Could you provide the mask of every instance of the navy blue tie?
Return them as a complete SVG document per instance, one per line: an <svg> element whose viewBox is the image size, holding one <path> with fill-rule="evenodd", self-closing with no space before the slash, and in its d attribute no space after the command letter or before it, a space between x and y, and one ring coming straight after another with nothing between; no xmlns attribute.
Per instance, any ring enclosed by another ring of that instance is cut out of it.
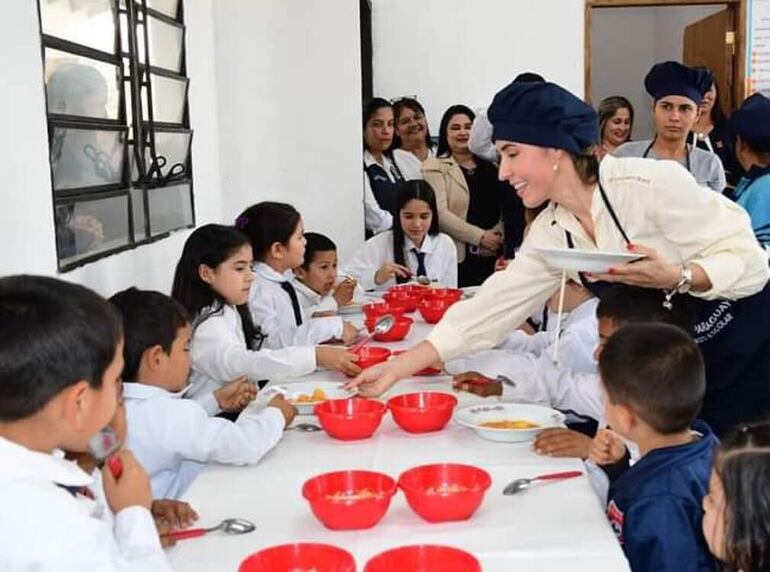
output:
<svg viewBox="0 0 770 572"><path fill-rule="evenodd" d="M425 257L426 253L420 251L416 248L412 248L411 251L416 255L418 265L417 270L417 276L423 276L427 277L427 271L425 265Z"/></svg>
<svg viewBox="0 0 770 572"><path fill-rule="evenodd" d="M283 281L285 282L281 282L281 286L287 293L290 297L295 318L295 322L297 326L301 326L303 324L301 310L296 292L291 283L287 281Z"/></svg>

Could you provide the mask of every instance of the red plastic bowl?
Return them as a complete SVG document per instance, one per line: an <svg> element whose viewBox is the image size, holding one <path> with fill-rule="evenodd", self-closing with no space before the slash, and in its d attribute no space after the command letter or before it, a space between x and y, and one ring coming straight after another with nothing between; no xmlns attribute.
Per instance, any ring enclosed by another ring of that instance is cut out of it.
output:
<svg viewBox="0 0 770 572"><path fill-rule="evenodd" d="M419 376L434 376L442 374L442 369L440 368L429 366L415 373L414 375ZM391 356L394 357L406 352L408 350L396 350L391 353Z"/></svg>
<svg viewBox="0 0 770 572"><path fill-rule="evenodd" d="M388 292L405 292L420 299L424 297L429 289L427 286L423 286L418 284L401 284L392 287L388 289Z"/></svg>
<svg viewBox="0 0 770 572"><path fill-rule="evenodd" d="M380 401L358 398L349 398L324 401L314 407L314 412L318 419L321 426L331 437L342 440L353 440L369 438L378 428L386 411L386 405Z"/></svg>
<svg viewBox="0 0 770 572"><path fill-rule="evenodd" d="M452 303L448 298L427 298L418 303L418 308L419 312L427 324L434 324L440 321L443 316Z"/></svg>
<svg viewBox="0 0 770 572"><path fill-rule="evenodd" d="M365 346L357 351L356 353L359 357L356 364L363 369L366 369L372 366L387 360L391 356L391 351L387 348L372 346Z"/></svg>
<svg viewBox="0 0 770 572"><path fill-rule="evenodd" d="M436 545L415 545L400 547L383 552L375 556L367 562L363 572L425 572L430 571L453 572L483 572L480 563L472 554L456 548Z"/></svg>
<svg viewBox="0 0 770 572"><path fill-rule="evenodd" d="M420 433L438 431L444 428L450 419L458 400L454 395L437 392L419 392L396 396L388 400L387 404L397 425L405 431L412 433Z"/></svg>
<svg viewBox="0 0 770 572"><path fill-rule="evenodd" d="M339 530L367 529L372 527L380 521L387 511L393 496L397 491L397 485L393 478L385 474L375 472L358 470L349 470L322 474L312 478L305 482L302 489L302 496L309 501L313 513L328 529ZM333 500L328 496L343 493L358 493L365 490L376 495L365 498L345 500Z"/></svg>
<svg viewBox="0 0 770 572"><path fill-rule="evenodd" d="M403 314L405 309L401 306L397 305L392 305L383 301L378 301L365 304L362 307L366 319L379 317L388 314L392 314L396 315Z"/></svg>
<svg viewBox="0 0 770 572"><path fill-rule="evenodd" d="M415 467L406 471L400 475L398 485L404 492L409 506L426 521L431 522L466 520L472 516L482 502L485 492L491 485L491 477L487 472L474 466L457 464L434 464ZM452 486L463 487L461 491L451 492Z"/></svg>
<svg viewBox="0 0 770 572"><path fill-rule="evenodd" d="M270 547L254 553L241 562L238 572L287 572L301 570L315 570L319 572L355 572L356 568L354 557L348 552L335 546L315 543L298 543Z"/></svg>
<svg viewBox="0 0 770 572"><path fill-rule="evenodd" d="M368 332L372 333L378 320L384 316L373 316L371 317L365 317L364 322ZM388 315L393 315L394 319L395 318L403 317L404 312L404 308L398 307L396 312L389 312Z"/></svg>
<svg viewBox="0 0 770 572"><path fill-rule="evenodd" d="M434 288L429 291L424 298L433 300L438 299L449 300L447 301L456 302L461 299L463 294L462 290L453 288Z"/></svg>
<svg viewBox="0 0 770 572"><path fill-rule="evenodd" d="M395 316L395 322L389 331L381 334L375 334L374 339L381 342L390 342L403 340L408 335L414 320L405 316Z"/></svg>
<svg viewBox="0 0 770 572"><path fill-rule="evenodd" d="M420 296L411 293L406 291L388 291L383 296L383 298L389 305L403 307L406 313L410 313L415 311L420 300Z"/></svg>

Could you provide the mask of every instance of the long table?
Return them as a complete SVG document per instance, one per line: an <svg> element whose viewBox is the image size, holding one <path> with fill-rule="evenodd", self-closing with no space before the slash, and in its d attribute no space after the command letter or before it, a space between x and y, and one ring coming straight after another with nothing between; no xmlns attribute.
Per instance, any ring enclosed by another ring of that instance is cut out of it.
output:
<svg viewBox="0 0 770 572"><path fill-rule="evenodd" d="M587 477L533 487L515 496L503 496L501 491L511 480L545 473L585 468L578 459L555 459L536 455L527 443L509 444L484 441L471 431L452 422L441 432L418 435L403 432L388 414L372 439L352 442L337 441L322 433L286 432L281 442L255 466L240 467L209 465L195 481L184 498L199 511L202 526L212 526L227 517L243 517L257 524L257 531L241 536L226 537L220 533L182 542L168 552L174 570L193 572L235 570L246 556L268 546L297 542L322 542L342 547L354 554L360 571L371 556L393 547L410 544L439 544L453 546L469 551L479 559L485 572L540 572L562 570L573 572L621 572L630 569ZM489 472L493 481L479 510L468 521L434 524L427 523L409 509L402 492L396 494L385 517L372 529L360 531L330 531L315 519L301 493L302 484L312 476L334 470L365 469L387 473L396 479L402 471L418 465L438 462L456 462L480 466ZM383 399L396 394L425 390L452 392L450 376L410 378L397 384ZM392 349L408 348L428 334L430 327L415 313L415 325L406 341L384 345ZM319 371L300 380L343 381L340 374ZM457 395L461 404L479 402L483 399L466 393ZM295 423L314 419L298 417Z"/></svg>

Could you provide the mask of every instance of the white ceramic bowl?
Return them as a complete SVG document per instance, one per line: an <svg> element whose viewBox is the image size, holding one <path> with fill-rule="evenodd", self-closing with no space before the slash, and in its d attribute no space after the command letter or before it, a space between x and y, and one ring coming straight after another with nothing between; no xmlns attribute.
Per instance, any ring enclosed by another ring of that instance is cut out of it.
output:
<svg viewBox="0 0 770 572"><path fill-rule="evenodd" d="M538 433L547 428L563 426L564 417L562 413L550 408L538 405L510 403L498 403L494 404L481 404L467 405L455 410L454 419L459 424L471 428L481 437L490 441L507 442L522 442L532 440ZM507 429L483 427L482 423L494 421L505 421L526 421L537 424L537 428Z"/></svg>
<svg viewBox="0 0 770 572"><path fill-rule="evenodd" d="M298 409L299 414L304 415L312 415L314 406L328 399L342 399L351 397L358 392L345 390L343 382L315 381L304 381L300 382L282 384L275 386L283 390L288 401ZM313 401L297 402L297 398L301 395L311 396L314 391L319 389L324 392L326 399Z"/></svg>
<svg viewBox="0 0 770 572"><path fill-rule="evenodd" d="M645 255L625 253L616 253L570 249L557 249L535 248L535 252L543 257L550 266L558 269L584 272L605 273L613 266L638 260Z"/></svg>

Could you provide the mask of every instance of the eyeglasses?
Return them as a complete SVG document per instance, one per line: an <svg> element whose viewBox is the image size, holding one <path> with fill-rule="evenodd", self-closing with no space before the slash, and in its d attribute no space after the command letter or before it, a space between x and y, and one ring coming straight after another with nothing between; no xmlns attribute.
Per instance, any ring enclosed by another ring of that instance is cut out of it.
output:
<svg viewBox="0 0 770 572"><path fill-rule="evenodd" d="M418 101L418 99L417 95L406 95L398 97L389 100L392 106L400 102L405 101L411 100L414 101Z"/></svg>

